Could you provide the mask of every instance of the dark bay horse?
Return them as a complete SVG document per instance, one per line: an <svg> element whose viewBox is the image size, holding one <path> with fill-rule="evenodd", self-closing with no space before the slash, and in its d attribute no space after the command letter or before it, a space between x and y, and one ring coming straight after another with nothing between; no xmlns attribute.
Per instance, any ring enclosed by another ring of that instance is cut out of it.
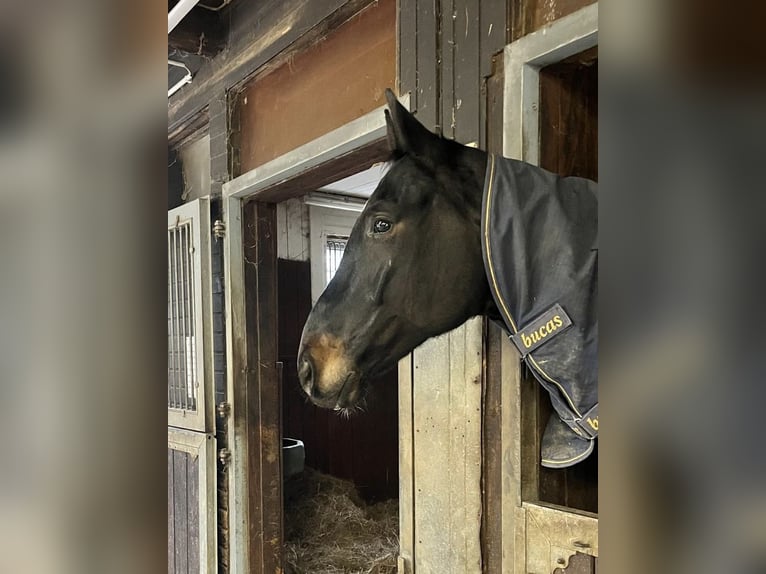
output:
<svg viewBox="0 0 766 574"><path fill-rule="evenodd" d="M596 317L597 205L595 183L579 178L563 178L527 163L500 158L437 136L426 129L388 91L387 134L393 163L366 204L352 231L338 271L313 308L304 327L298 358L298 370L302 388L316 405L349 412L364 398L368 378L396 365L397 361L428 339L457 327L473 316L482 315L501 321L540 384L547 389L559 418L552 417L543 440L543 463L553 466L564 467L579 461L591 453L598 428L596 371L597 321Z"/></svg>
<svg viewBox="0 0 766 574"><path fill-rule="evenodd" d="M389 368L427 339L455 328L473 316L493 311L494 306L483 268L479 233L482 190L487 162L487 153L439 137L425 129L388 91L387 126L393 164L372 194L351 233L341 262L336 274L314 306L304 327L299 353L298 366L301 385L314 403L320 406L339 409L352 407L363 397L368 376Z"/></svg>

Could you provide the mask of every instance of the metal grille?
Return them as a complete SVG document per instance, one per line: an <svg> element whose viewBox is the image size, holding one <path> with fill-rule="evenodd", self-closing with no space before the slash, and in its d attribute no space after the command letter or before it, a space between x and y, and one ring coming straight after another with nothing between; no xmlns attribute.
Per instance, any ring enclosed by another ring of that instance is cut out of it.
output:
<svg viewBox="0 0 766 574"><path fill-rule="evenodd" d="M198 374L197 369L195 321L196 314L195 303L195 273L193 261L194 250L191 222L185 222L168 229L168 407L188 411L197 411Z"/></svg>
<svg viewBox="0 0 766 574"><path fill-rule="evenodd" d="M326 285L330 282L336 273L343 255L348 239L348 237L334 236L328 236L325 246L325 257Z"/></svg>

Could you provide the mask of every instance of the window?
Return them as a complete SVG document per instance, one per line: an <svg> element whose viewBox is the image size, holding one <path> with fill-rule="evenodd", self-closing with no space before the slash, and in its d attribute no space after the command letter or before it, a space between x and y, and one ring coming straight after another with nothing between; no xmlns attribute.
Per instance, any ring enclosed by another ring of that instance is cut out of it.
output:
<svg viewBox="0 0 766 574"><path fill-rule="evenodd" d="M176 208L168 212L167 254L168 258L168 356L167 406L169 425L201 432L208 430L211 402L207 397L212 388L209 382L211 370L211 353L206 351L211 346L210 327L211 315L210 292L209 216L210 209L208 199L198 199Z"/></svg>
<svg viewBox="0 0 766 574"><path fill-rule="evenodd" d="M325 245L325 274L326 278L325 285L329 284L336 273L343 255L348 238L348 236L328 236Z"/></svg>
<svg viewBox="0 0 766 574"><path fill-rule="evenodd" d="M310 219L311 288L312 292L312 305L316 302L337 271L353 226L358 216L358 212L319 206L310 205L309 215Z"/></svg>

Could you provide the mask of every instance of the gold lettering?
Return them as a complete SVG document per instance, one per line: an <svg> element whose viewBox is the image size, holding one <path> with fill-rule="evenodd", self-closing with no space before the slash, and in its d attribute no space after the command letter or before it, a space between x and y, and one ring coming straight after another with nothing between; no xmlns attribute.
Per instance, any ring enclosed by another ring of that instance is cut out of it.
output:
<svg viewBox="0 0 766 574"><path fill-rule="evenodd" d="M557 329L553 321L549 321L546 323L546 327L549 333L551 333Z"/></svg>
<svg viewBox="0 0 766 574"><path fill-rule="evenodd" d="M563 326L563 322L559 314L553 317L553 320L558 328Z"/></svg>
<svg viewBox="0 0 766 574"><path fill-rule="evenodd" d="M534 330L531 335L531 338L534 343L536 343L540 342L541 338L538 332L534 332Z"/></svg>
<svg viewBox="0 0 766 574"><path fill-rule="evenodd" d="M521 333L521 337L522 341L526 348L529 348L532 344L532 340L527 336L523 333Z"/></svg>
<svg viewBox="0 0 766 574"><path fill-rule="evenodd" d="M541 339L547 336L548 333L547 332L544 325L538 330L538 334L540 335Z"/></svg>
<svg viewBox="0 0 766 574"><path fill-rule="evenodd" d="M598 419L593 419L589 417L587 419L588 424L595 430L598 431Z"/></svg>

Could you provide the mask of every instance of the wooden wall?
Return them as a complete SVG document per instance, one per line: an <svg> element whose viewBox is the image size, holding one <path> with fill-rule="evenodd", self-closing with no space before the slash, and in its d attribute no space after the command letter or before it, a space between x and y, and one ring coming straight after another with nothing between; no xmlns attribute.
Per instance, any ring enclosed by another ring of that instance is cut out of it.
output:
<svg viewBox="0 0 766 574"><path fill-rule="evenodd" d="M168 574L188 574L200 572L199 529L199 469L196 459L189 453L168 448Z"/></svg>
<svg viewBox="0 0 766 574"><path fill-rule="evenodd" d="M317 408L307 401L299 385L297 374L297 351L302 329L311 307L310 263L306 261L290 261L279 259L278 266L279 311L279 359L283 364L283 436L303 440L306 447L306 465L326 473L354 481L363 497L369 500L381 500L397 496L399 483L398 460L398 420L397 416L398 394L396 370L371 381L372 389L367 412L355 415L348 419L341 418L336 412Z"/></svg>
<svg viewBox="0 0 766 574"><path fill-rule="evenodd" d="M384 90L396 85L396 0L380 0L366 8L306 50L294 54L273 69L260 74L239 94L237 101L241 139L239 154L239 173L244 173L357 118L372 110L385 104Z"/></svg>

